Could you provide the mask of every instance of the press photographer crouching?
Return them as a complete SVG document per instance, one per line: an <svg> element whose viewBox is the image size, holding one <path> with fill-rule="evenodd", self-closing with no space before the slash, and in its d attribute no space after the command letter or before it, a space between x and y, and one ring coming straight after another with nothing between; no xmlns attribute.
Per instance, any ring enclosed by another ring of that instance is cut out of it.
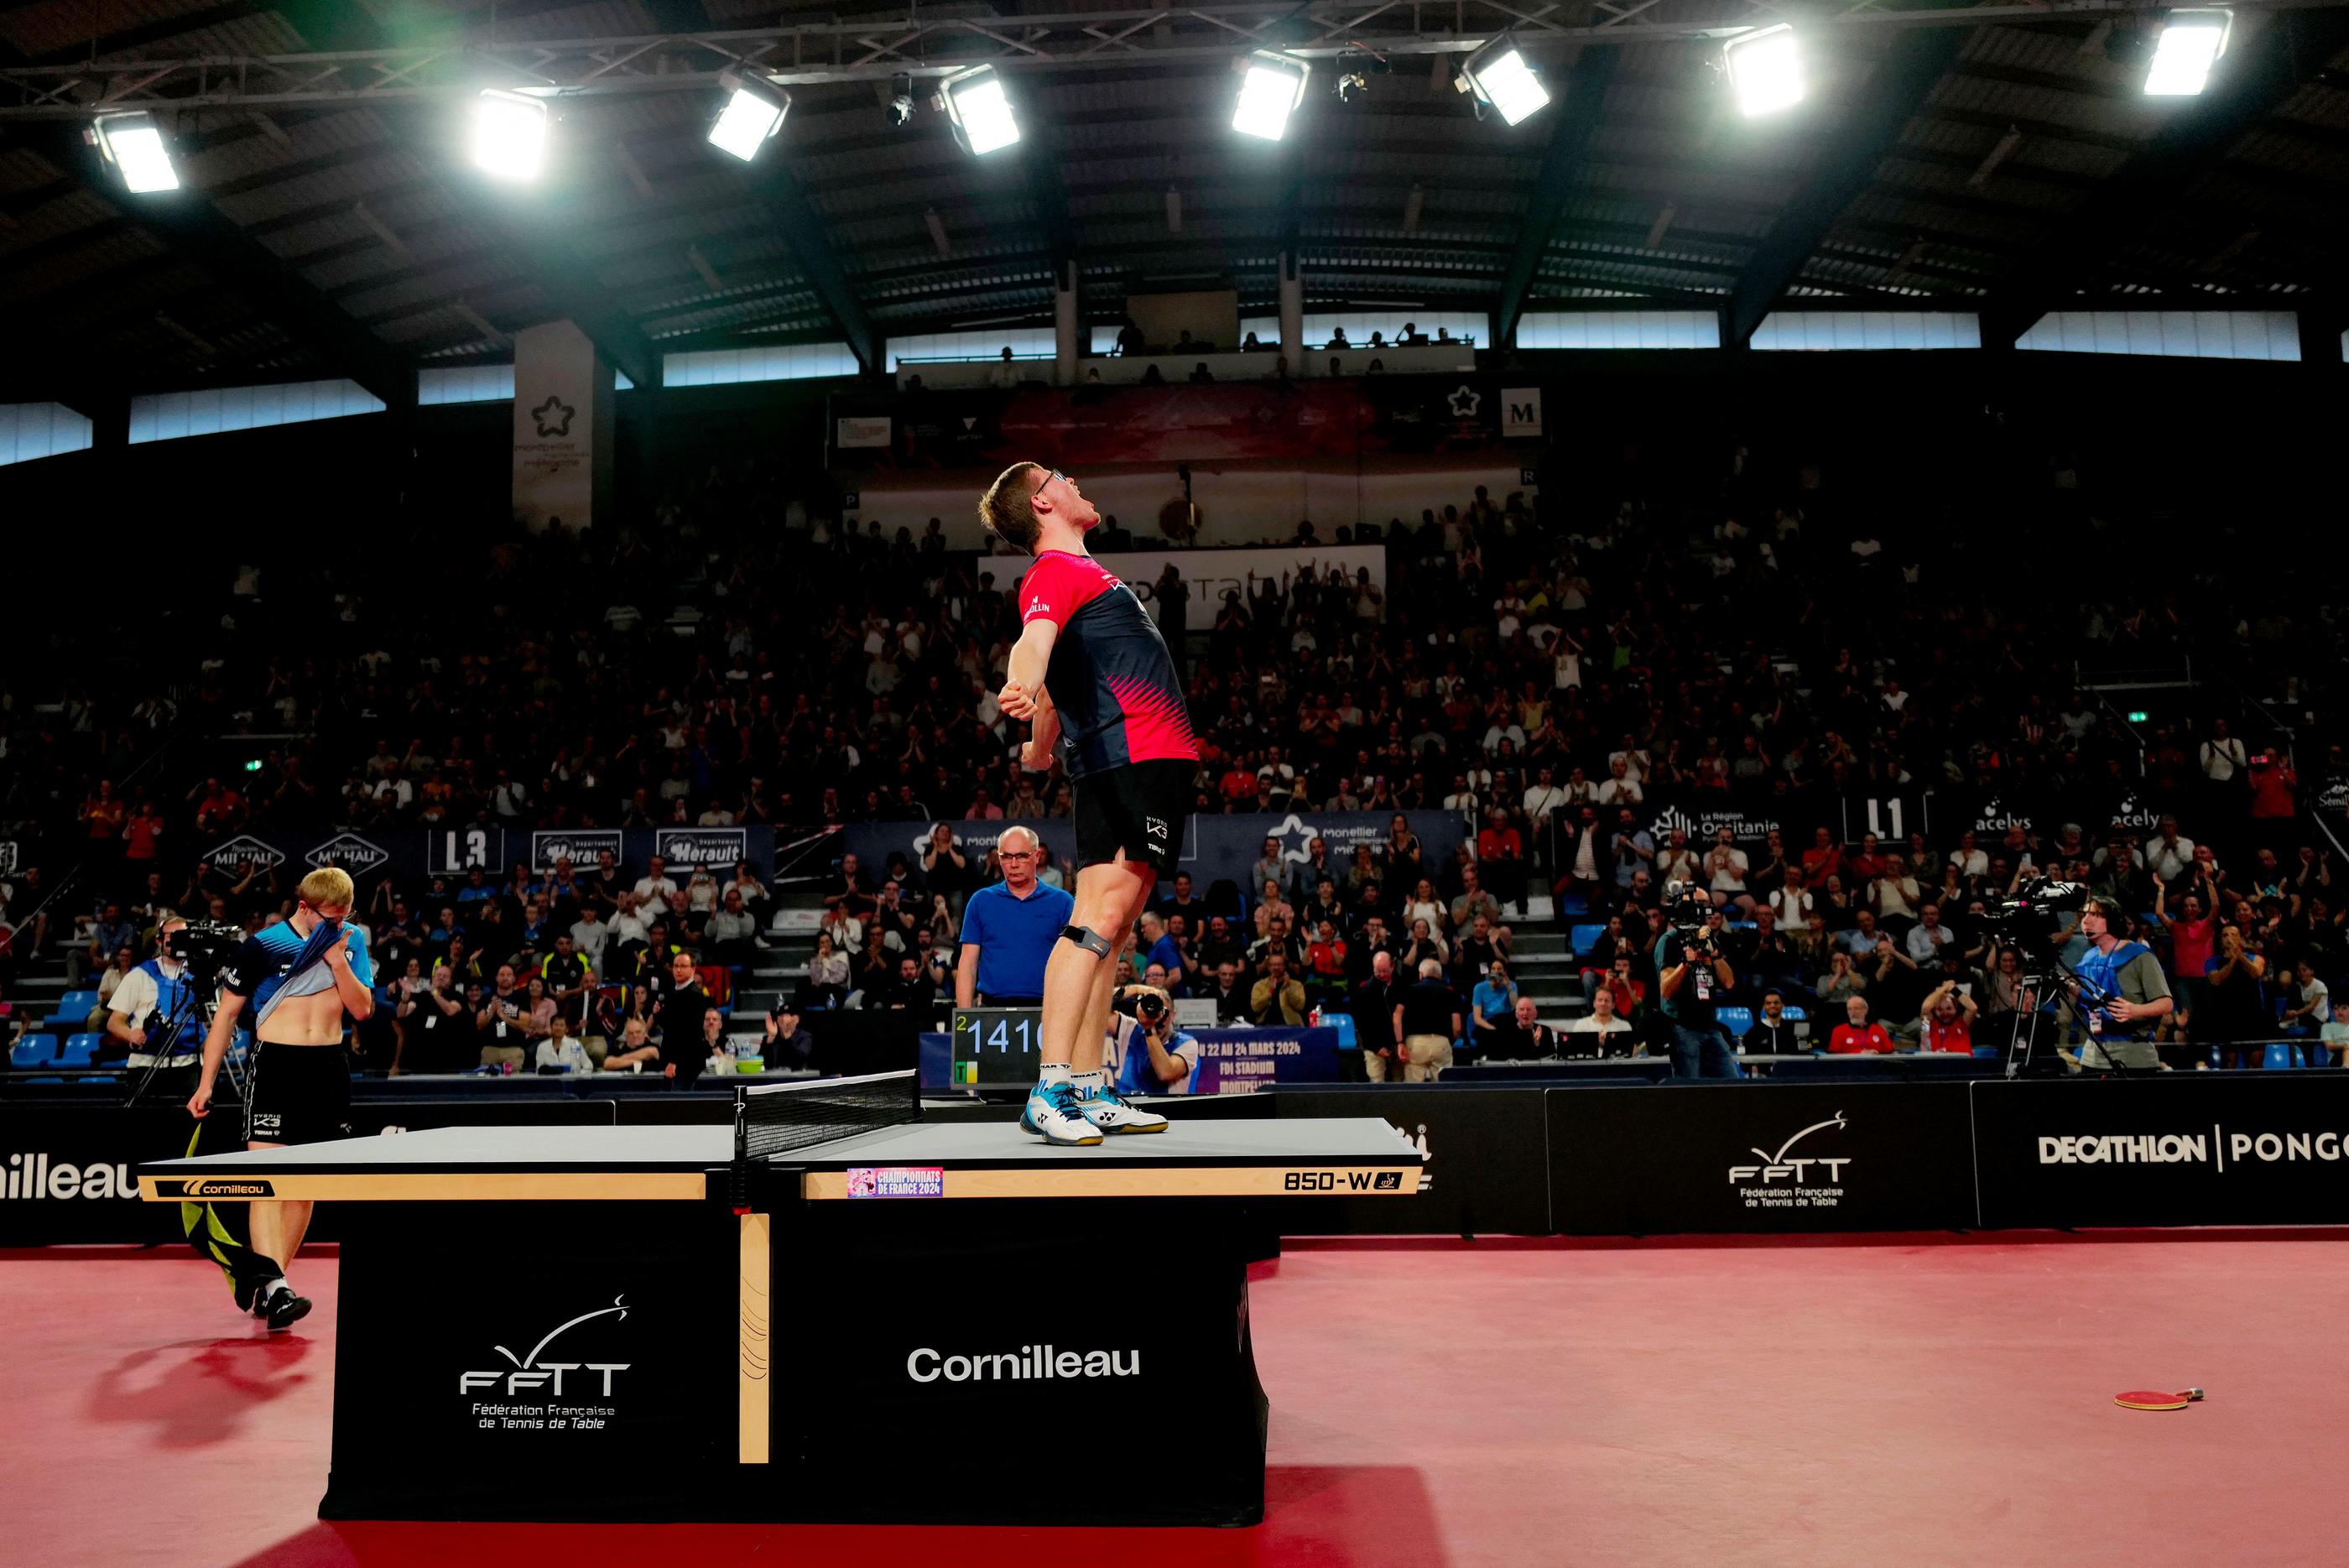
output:
<svg viewBox="0 0 2349 1568"><path fill-rule="evenodd" d="M1665 912L1670 927L1657 939L1652 956L1674 1077L1736 1078L1742 1076L1733 1043L1715 1017L1717 1002L1733 992L1737 980L1711 922L1714 907L1707 891L1693 883L1675 881L1667 886Z"/></svg>
<svg viewBox="0 0 2349 1568"><path fill-rule="evenodd" d="M1113 999L1105 1066L1118 1093L1129 1096L1177 1095L1192 1093L1200 1054L1199 1042L1177 1025L1168 992L1163 988L1137 984L1122 987Z"/></svg>

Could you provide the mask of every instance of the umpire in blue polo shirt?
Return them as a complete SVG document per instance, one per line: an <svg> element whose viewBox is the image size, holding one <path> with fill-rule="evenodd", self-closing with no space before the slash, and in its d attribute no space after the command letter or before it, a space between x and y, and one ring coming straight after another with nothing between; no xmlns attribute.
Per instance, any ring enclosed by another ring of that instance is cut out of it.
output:
<svg viewBox="0 0 2349 1568"><path fill-rule="evenodd" d="M1052 947L1073 917L1074 898L1070 893L1038 881L1040 839L1030 828L1016 825L1002 831L996 851L1005 879L971 894L964 909L956 982L956 1005L1026 1006L1040 1004L1045 967Z"/></svg>

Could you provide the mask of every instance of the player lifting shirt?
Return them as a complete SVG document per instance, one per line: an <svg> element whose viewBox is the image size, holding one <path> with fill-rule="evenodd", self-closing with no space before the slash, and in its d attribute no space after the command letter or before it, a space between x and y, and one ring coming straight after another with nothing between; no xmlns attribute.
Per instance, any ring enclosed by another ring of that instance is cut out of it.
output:
<svg viewBox="0 0 2349 1568"><path fill-rule="evenodd" d="M344 1013L363 1021L373 1012L373 969L362 931L344 924L351 913L356 889L347 873L332 867L313 871L299 885L295 914L249 937L222 977L223 990L203 1051L200 1082L187 1106L198 1120L208 1116L214 1083L243 1009L254 1006L255 1043L248 1073L247 1147L259 1149L350 1137L350 1083L344 1027ZM254 1201L250 1206L250 1250L276 1263L276 1277L237 1285L238 1307L265 1317L272 1331L282 1330L309 1313L312 1303L294 1293L285 1277L310 1222L311 1201Z"/></svg>
<svg viewBox="0 0 2349 1568"><path fill-rule="evenodd" d="M980 500L981 522L1009 544L1036 558L1017 590L1022 633L1012 649L999 704L1007 714L1034 726L1019 760L1031 772L1049 769L1056 741L1074 792L1074 825L1079 857L1072 918L1047 963L1041 1010L1041 1077L1022 1112L1021 1126L1054 1146L1098 1145L1104 1133L1161 1132L1166 1118L1128 1104L1106 1080L1102 1064L1113 991L1114 961L1159 877L1179 859L1199 754L1174 665L1158 628L1133 591L1089 556L1085 535L1101 519L1072 480L1030 462L1006 469Z"/></svg>

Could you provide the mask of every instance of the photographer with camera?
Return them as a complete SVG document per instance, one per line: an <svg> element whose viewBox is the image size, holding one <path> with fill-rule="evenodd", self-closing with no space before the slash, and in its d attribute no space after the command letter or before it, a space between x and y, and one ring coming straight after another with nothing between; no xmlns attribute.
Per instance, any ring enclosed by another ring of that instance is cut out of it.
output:
<svg viewBox="0 0 2349 1568"><path fill-rule="evenodd" d="M1144 984L1123 987L1113 999L1105 1066L1118 1093L1130 1096L1188 1094L1192 1091L1200 1054L1199 1042L1177 1025L1167 990Z"/></svg>
<svg viewBox="0 0 2349 1568"><path fill-rule="evenodd" d="M1736 977L1711 928L1712 900L1703 888L1678 880L1667 887L1666 914L1671 925L1657 940L1652 952L1674 1077L1739 1077L1733 1045L1716 1019L1716 1002L1734 991Z"/></svg>

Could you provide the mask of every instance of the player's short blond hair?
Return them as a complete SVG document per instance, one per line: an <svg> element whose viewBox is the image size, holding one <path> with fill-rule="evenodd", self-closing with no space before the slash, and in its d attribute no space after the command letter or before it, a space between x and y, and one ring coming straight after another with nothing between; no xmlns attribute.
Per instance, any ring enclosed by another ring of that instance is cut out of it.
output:
<svg viewBox="0 0 2349 1568"><path fill-rule="evenodd" d="M340 868L329 867L316 869L306 875L299 885L298 895L302 901L316 909L329 907L351 907L356 901L356 886L349 875Z"/></svg>
<svg viewBox="0 0 2349 1568"><path fill-rule="evenodd" d="M984 526L1023 553L1033 554L1041 526L1031 506L1036 493L1048 475L1040 464L1022 461L1008 467L983 494L978 504L979 519Z"/></svg>

